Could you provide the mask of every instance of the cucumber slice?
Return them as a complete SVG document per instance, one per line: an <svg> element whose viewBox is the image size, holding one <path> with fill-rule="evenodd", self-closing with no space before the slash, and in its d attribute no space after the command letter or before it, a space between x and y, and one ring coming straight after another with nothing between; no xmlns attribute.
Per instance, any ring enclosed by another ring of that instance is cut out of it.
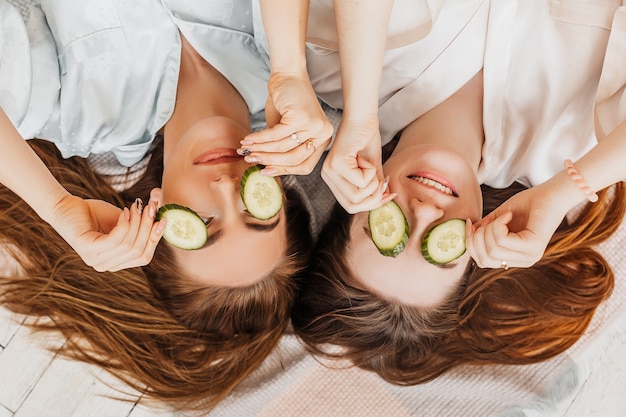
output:
<svg viewBox="0 0 626 417"><path fill-rule="evenodd" d="M248 211L254 217L261 220L270 219L278 214L283 204L283 192L278 182L274 177L261 175L260 171L265 167L262 165L253 165L247 169L242 176L240 184L240 192L242 200Z"/></svg>
<svg viewBox="0 0 626 417"><path fill-rule="evenodd" d="M186 250L192 250L201 248L206 243L208 236L206 224L198 214L190 208L176 204L167 204L159 208L155 217L156 222L166 217L167 223L163 236L166 241L178 248Z"/></svg>
<svg viewBox="0 0 626 417"><path fill-rule="evenodd" d="M432 264L439 265L448 263L458 258L466 252L466 222L462 219L450 219L431 228L425 235L422 241L422 254L426 260Z"/></svg>
<svg viewBox="0 0 626 417"><path fill-rule="evenodd" d="M409 226L405 216L398 204L393 201L389 201L380 207L370 211L368 215L368 221L370 233L372 240L381 254L387 256L396 257L404 250L408 241Z"/></svg>

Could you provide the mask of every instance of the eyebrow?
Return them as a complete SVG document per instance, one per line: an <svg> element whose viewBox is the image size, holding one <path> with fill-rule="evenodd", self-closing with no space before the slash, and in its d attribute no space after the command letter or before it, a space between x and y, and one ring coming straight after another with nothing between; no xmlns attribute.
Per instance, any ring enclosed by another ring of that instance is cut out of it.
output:
<svg viewBox="0 0 626 417"><path fill-rule="evenodd" d="M278 216L276 220L271 223L262 224L250 223L245 223L245 227L251 230L263 232L269 232L273 230L277 227L281 220L281 216ZM223 229L220 229L214 233L209 235L205 244L198 249L202 249L210 246L216 243L224 234Z"/></svg>
<svg viewBox="0 0 626 417"><path fill-rule="evenodd" d="M203 246L198 249L202 249L210 246L214 244L222 237L224 233L222 229L221 229L216 232L212 234L210 234L207 238L207 240Z"/></svg>
<svg viewBox="0 0 626 417"><path fill-rule="evenodd" d="M277 216L277 219L271 223L265 223L261 224L253 223L245 223L245 227L251 230L261 231L262 232L268 232L274 230L278 225L281 219L281 216Z"/></svg>

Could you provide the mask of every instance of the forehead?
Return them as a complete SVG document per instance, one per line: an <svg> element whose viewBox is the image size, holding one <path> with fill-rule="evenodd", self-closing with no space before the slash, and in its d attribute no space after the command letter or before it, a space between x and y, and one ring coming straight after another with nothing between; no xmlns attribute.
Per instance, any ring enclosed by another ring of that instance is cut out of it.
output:
<svg viewBox="0 0 626 417"><path fill-rule="evenodd" d="M454 268L441 268L427 262L423 257L418 247L408 247L395 258L381 255L369 237L362 231L362 227L356 222L352 223L347 259L348 265L355 279L366 288L383 298L397 301L404 304L426 307L431 307L440 304L461 282L470 258L468 253L459 258L457 264Z"/></svg>
<svg viewBox="0 0 626 417"><path fill-rule="evenodd" d="M285 221L281 221L272 231L268 232L239 228L231 230L226 230L222 237L214 244L208 247L193 251L188 251L172 248L178 265L187 274L200 284L232 287L252 285L267 276L284 258L286 252L287 242Z"/></svg>

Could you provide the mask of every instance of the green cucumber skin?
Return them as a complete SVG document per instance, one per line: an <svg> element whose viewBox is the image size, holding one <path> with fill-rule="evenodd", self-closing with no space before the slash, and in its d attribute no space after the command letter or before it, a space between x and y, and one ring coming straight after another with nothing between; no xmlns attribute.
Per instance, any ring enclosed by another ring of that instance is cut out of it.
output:
<svg viewBox="0 0 626 417"><path fill-rule="evenodd" d="M155 216L155 221L159 221L165 217L167 212L175 210L176 211L183 211L188 213L200 222L198 226L202 225L202 229L204 233L204 236L200 237L199 244L190 245L185 245L180 243L180 241L176 241L168 238L168 229L169 221L163 236L170 244L180 249L187 250L195 250L201 248L206 242L208 235L206 227L203 220L201 218L194 210L182 205L172 203L161 206L158 210Z"/></svg>
<svg viewBox="0 0 626 417"><path fill-rule="evenodd" d="M173 203L169 203L171 204L166 204L160 207L157 212L155 216L155 221L158 221L162 219L164 214L168 211L171 210L182 210L190 212L193 214L197 215L197 213L188 207Z"/></svg>
<svg viewBox="0 0 626 417"><path fill-rule="evenodd" d="M280 204L277 205L277 208L268 215L260 215L258 211L253 207L250 204L247 200L245 193L247 183L250 176L260 171L266 166L259 164L248 167L241 177L240 186L240 195L245 206L249 213L254 217L260 220L267 220L272 218L276 216L280 211L282 207L282 190L276 179L272 177L263 177L269 180L274 181L276 185L278 190L280 190Z"/></svg>
<svg viewBox="0 0 626 417"><path fill-rule="evenodd" d="M406 246L408 242L408 234L405 233L402 237L402 239L394 248L388 249L384 249L378 248L379 251L382 255L390 257L396 257L405 250ZM408 228L408 223L407 226Z"/></svg>
<svg viewBox="0 0 626 417"><path fill-rule="evenodd" d="M393 247L382 247L378 244L374 238L374 234L375 232L372 223L372 218L376 213L376 209L370 211L368 217L368 223L370 230L370 235L372 236L372 240L375 245L380 253L385 256L392 257L396 257L405 250L407 244L409 239L408 231L409 227L408 223L400 207L393 200L385 204L391 204L395 205L398 211L402 214L403 224L401 227L403 228L403 234Z"/></svg>
<svg viewBox="0 0 626 417"><path fill-rule="evenodd" d="M465 231L465 220L461 219L450 219L429 229L422 240L421 250L422 254L426 261L434 265L443 265L453 261L461 256L466 252ZM463 250L458 252L455 256L449 257L444 260L433 257L428 246L429 242L434 231L441 227L449 227L451 223L458 223L462 228L458 227L462 246L463 244Z"/></svg>

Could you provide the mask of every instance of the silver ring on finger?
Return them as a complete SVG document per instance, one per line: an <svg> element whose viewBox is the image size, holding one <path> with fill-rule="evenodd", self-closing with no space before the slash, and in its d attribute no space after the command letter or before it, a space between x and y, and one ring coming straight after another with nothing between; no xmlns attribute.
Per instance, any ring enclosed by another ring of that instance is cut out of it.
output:
<svg viewBox="0 0 626 417"><path fill-rule="evenodd" d="M301 143L301 140L296 133L292 133L290 136L291 139L295 141L298 145Z"/></svg>
<svg viewBox="0 0 626 417"><path fill-rule="evenodd" d="M501 266L504 270L508 270L509 268L508 264L506 260L502 260L501 262Z"/></svg>
<svg viewBox="0 0 626 417"><path fill-rule="evenodd" d="M314 143L313 145L313 140L314 139L310 138L306 141L305 142L306 149L307 151L310 150L312 148L314 151L314 153L316 149Z"/></svg>

